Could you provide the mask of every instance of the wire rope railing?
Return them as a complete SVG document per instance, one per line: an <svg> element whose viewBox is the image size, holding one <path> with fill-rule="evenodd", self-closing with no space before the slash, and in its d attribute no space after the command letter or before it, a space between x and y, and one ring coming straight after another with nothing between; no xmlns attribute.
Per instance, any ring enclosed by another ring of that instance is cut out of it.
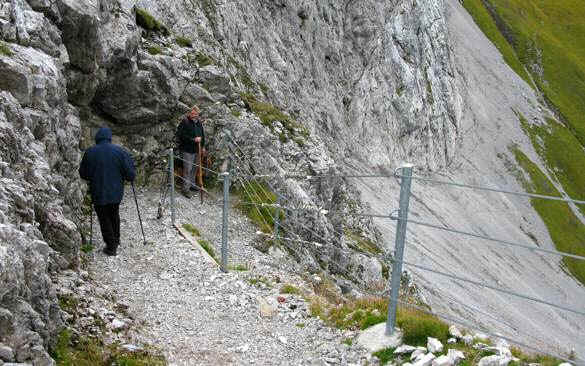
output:
<svg viewBox="0 0 585 366"><path fill-rule="evenodd" d="M414 180L463 188L541 199L560 201L570 204L585 204L585 201L565 197L549 196L438 180L412 175L412 166L407 166L397 169L394 174L303 174L282 172L278 174L262 174L262 169L258 169L253 160L231 136L227 135L232 142L228 144L230 155L236 163L229 173L221 173L205 167L205 171L221 177L231 176L234 182L238 184L247 199L240 199L238 205L252 207L265 227L275 226L282 231L282 235L260 231L255 233L260 237L285 243L298 256L303 255L302 250L325 250L347 256L353 254L335 243L346 234L331 227L326 233L317 231L315 225L310 225L295 217L296 213L303 212L318 215L312 216L315 221L318 216L331 214L329 209L315 205L301 204L275 189L275 180L300 179L307 181L331 178L357 178L361 179L376 178L399 178L401 185L401 193L400 208L387 214L378 212L366 212L352 213L357 217L388 219L397 221L395 257L393 261L390 302L386 332L392 334L396 319L396 305L404 302L399 299L397 290L399 286L402 265L449 278L451 280L485 288L524 300L530 301L585 317L585 311L565 305L531 296L509 289L457 275L451 270L440 265L433 257L432 253L428 256L442 271L411 262L403 259L406 231L406 227L408 223L488 241L501 245L581 260L585 260L585 256L537 247L529 244L500 239L484 235L408 218L408 199L410 195L410 182ZM350 278L354 278L354 274L344 268L342 263L331 258L330 263L332 269ZM479 311L516 332L516 328L487 313ZM493 335L498 338L505 339L528 349L532 347L501 335ZM450 298L454 303L473 311L479 310ZM432 314L441 318L446 318L456 324L462 324L459 320L433 313ZM184 177L172 173L172 178L177 177L184 181ZM283 222L279 220L282 211L284 213ZM474 328L469 323L465 323L467 327ZM194 167L199 168L200 164L194 163ZM552 355L558 358L568 360L557 355ZM183 158L175 158L186 163ZM276 194L277 202L273 201ZM532 348L541 352L542 349ZM299 245L289 245L295 242Z"/></svg>

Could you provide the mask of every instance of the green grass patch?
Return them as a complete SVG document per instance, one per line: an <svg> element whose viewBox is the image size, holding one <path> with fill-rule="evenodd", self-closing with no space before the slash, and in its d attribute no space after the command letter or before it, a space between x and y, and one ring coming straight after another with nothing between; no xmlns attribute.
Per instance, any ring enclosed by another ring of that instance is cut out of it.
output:
<svg viewBox="0 0 585 366"><path fill-rule="evenodd" d="M398 308L396 325L403 331L403 342L406 344L416 346L426 346L427 342L427 337L431 337L439 339L444 345L449 337L448 325L444 322L434 316L424 312L405 307Z"/></svg>
<svg viewBox="0 0 585 366"><path fill-rule="evenodd" d="M182 225L183 228L194 236L199 237L201 236L201 234L199 230L194 226L191 224L187 223Z"/></svg>
<svg viewBox="0 0 585 366"><path fill-rule="evenodd" d="M233 116L237 118L239 118L241 115L241 111L236 108L232 108L230 111Z"/></svg>
<svg viewBox="0 0 585 366"><path fill-rule="evenodd" d="M136 8L136 23L140 26L148 31L159 32L165 35L169 34L167 27L160 22L154 17L144 9Z"/></svg>
<svg viewBox="0 0 585 366"><path fill-rule="evenodd" d="M248 266L244 264L238 264L234 265L229 265L228 268L230 270L237 271L241 271L241 272L250 270L249 269Z"/></svg>
<svg viewBox="0 0 585 366"><path fill-rule="evenodd" d="M291 139L300 144L299 139L304 146L304 139L309 138L309 132L306 127L302 126L291 117L281 111L272 104L260 101L253 95L249 93L241 93L241 97L246 105L260 120L263 125L269 127L272 132L275 133L275 122L280 122L284 128L279 134L279 139L285 143Z"/></svg>
<svg viewBox="0 0 585 366"><path fill-rule="evenodd" d="M344 233L351 241L349 244L349 246L356 250L366 253L377 255L382 253L382 250L372 241L364 236L363 233L359 233L351 230L345 227Z"/></svg>
<svg viewBox="0 0 585 366"><path fill-rule="evenodd" d="M175 38L176 43L180 46L183 47L192 48L192 41L186 37L178 36Z"/></svg>
<svg viewBox="0 0 585 366"><path fill-rule="evenodd" d="M299 328L303 328L307 325L304 323L296 323L295 325Z"/></svg>
<svg viewBox="0 0 585 366"><path fill-rule="evenodd" d="M375 356L379 359L382 365L384 365L394 360L396 356L394 353L395 348L386 348L388 349L381 350L374 353L372 354Z"/></svg>
<svg viewBox="0 0 585 366"><path fill-rule="evenodd" d="M348 346L351 346L353 343L353 339L351 338L346 338L341 342L344 344Z"/></svg>
<svg viewBox="0 0 585 366"><path fill-rule="evenodd" d="M585 227L575 215L566 203L558 201L539 199L531 199L531 204L543 220L556 247L560 251L581 256L585 256ZM524 187L527 192L555 196L560 196L560 194L540 169L521 151L516 147L511 147L510 149L514 155L517 162L528 176L528 178L519 178L519 181ZM571 274L581 283L585 284L585 265L577 259L564 257L562 260Z"/></svg>
<svg viewBox="0 0 585 366"><path fill-rule="evenodd" d="M65 329L59 334L56 345L50 351L50 355L56 362L57 366L108 366L112 365L125 366L162 366L167 365L166 360L160 356L154 355L147 351L133 352L128 352L120 348L118 344L105 345L102 341L94 338L84 337L73 339L72 331Z"/></svg>
<svg viewBox="0 0 585 366"><path fill-rule="evenodd" d="M247 279L248 283L249 283L254 286L261 287L262 284L266 286L267 287L272 287L272 285L270 281L266 278L262 276L258 276L260 277L255 277L249 278Z"/></svg>
<svg viewBox="0 0 585 366"><path fill-rule="evenodd" d="M152 55L157 55L162 53L162 48L158 46L151 46L147 48L148 53Z"/></svg>
<svg viewBox="0 0 585 366"><path fill-rule="evenodd" d="M293 285L289 284L286 284L281 287L280 292L282 294L286 294L301 295L302 293L300 290L300 289Z"/></svg>
<svg viewBox="0 0 585 366"><path fill-rule="evenodd" d="M551 0L528 1L522 0L483 0L496 23L500 32L504 35L514 49L519 59L532 75L539 90L544 94L545 98L557 111L572 133L579 141L581 145L585 145L585 16L585 2L580 0L555 1Z"/></svg>
<svg viewBox="0 0 585 366"><path fill-rule="evenodd" d="M521 77L530 85L533 86L532 81L528 73L519 59L514 49L500 31L497 26L496 23L486 8L481 0L464 0L463 5L470 14L478 26L482 31L501 53L506 63Z"/></svg>
<svg viewBox="0 0 585 366"><path fill-rule="evenodd" d="M216 61L211 57L202 52L197 52L195 58L197 62L200 67L204 67L210 65L215 65Z"/></svg>
<svg viewBox="0 0 585 366"><path fill-rule="evenodd" d="M530 354L525 353L518 348L512 346L511 351L512 355L520 360L516 365L534 364L538 364L541 366L556 366L566 361L562 361L551 356L540 355ZM512 366L515 364L511 363Z"/></svg>
<svg viewBox="0 0 585 366"><path fill-rule="evenodd" d="M279 209L275 207L263 206L264 205L274 205L277 201L277 197L269 188L265 183L257 181L249 181L241 185L236 189L236 193L240 198L240 202L235 206L242 211L263 233L273 233L274 223L274 218L280 215L281 223L284 218L284 213Z"/></svg>
<svg viewBox="0 0 585 366"><path fill-rule="evenodd" d="M1 41L0 42L0 55L8 56L9 57L13 56L14 53L12 51L8 46L7 44Z"/></svg>
<svg viewBox="0 0 585 366"><path fill-rule="evenodd" d="M91 253L95 248L92 244L86 243L87 244L83 244L80 248L81 251L87 254Z"/></svg>
<svg viewBox="0 0 585 366"><path fill-rule="evenodd" d="M553 120L547 120L547 124L542 126L534 125L530 125L520 113L517 113L522 125L523 129L531 139L533 145L540 156L546 163L549 168L549 173L554 175L562 185L564 190L572 199L585 200L585 151L577 139L572 135L568 129ZM577 205L578 209L585 215L585 205Z"/></svg>
<svg viewBox="0 0 585 366"><path fill-rule="evenodd" d="M59 295L58 298L60 308L68 313L72 314L76 314L79 304L79 300L72 295Z"/></svg>
<svg viewBox="0 0 585 366"><path fill-rule="evenodd" d="M212 246L207 240L203 239L199 239L198 242L201 247L218 263L219 263L218 259L214 250Z"/></svg>

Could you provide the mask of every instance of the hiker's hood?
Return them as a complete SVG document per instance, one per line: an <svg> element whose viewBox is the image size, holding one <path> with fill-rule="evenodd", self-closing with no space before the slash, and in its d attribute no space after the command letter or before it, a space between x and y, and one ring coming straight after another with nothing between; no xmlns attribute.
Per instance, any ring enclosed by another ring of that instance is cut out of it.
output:
<svg viewBox="0 0 585 366"><path fill-rule="evenodd" d="M101 142L104 141L111 142L112 138L112 133L111 129L106 127L101 127L98 131L95 136L95 140L96 144Z"/></svg>

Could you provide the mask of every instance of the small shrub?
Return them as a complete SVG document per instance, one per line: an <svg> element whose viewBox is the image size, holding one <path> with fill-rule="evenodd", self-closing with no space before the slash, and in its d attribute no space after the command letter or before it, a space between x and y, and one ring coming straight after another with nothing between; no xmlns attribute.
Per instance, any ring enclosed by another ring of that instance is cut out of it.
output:
<svg viewBox="0 0 585 366"><path fill-rule="evenodd" d="M178 36L175 40L178 45L182 47L192 48L192 41L186 37Z"/></svg>
<svg viewBox="0 0 585 366"><path fill-rule="evenodd" d="M301 295L301 291L296 287L290 284L286 284L284 285L283 285L280 291L281 294L286 294Z"/></svg>
<svg viewBox="0 0 585 366"><path fill-rule="evenodd" d="M388 349L381 350L374 353L372 354L375 356L379 358L382 365L384 365L388 363L389 362L394 360L395 356L394 352L395 348L386 348Z"/></svg>
<svg viewBox="0 0 585 366"><path fill-rule="evenodd" d="M234 117L239 118L241 116L241 112L237 109L236 108L232 108L231 111L231 113Z"/></svg>
<svg viewBox="0 0 585 366"><path fill-rule="evenodd" d="M80 249L83 252L87 254L91 253L95 248L92 244L87 243L83 245L82 245Z"/></svg>
<svg viewBox="0 0 585 366"><path fill-rule="evenodd" d="M351 338L347 338L343 340L342 343L347 345L350 346L353 344L353 339Z"/></svg>
<svg viewBox="0 0 585 366"><path fill-rule="evenodd" d="M162 53L162 48L158 46L150 46L152 47L148 47L147 51L152 55L157 55Z"/></svg>
<svg viewBox="0 0 585 366"><path fill-rule="evenodd" d="M307 325L304 323L298 323L295 325L299 328L303 328Z"/></svg>
<svg viewBox="0 0 585 366"><path fill-rule="evenodd" d="M149 31L159 32L167 36L169 33L168 29L161 23L145 10L143 9L136 8L136 23L143 28Z"/></svg>
<svg viewBox="0 0 585 366"><path fill-rule="evenodd" d="M5 43L0 41L0 55L9 56L7 57L13 56L13 52L11 50Z"/></svg>
<svg viewBox="0 0 585 366"><path fill-rule="evenodd" d="M201 236L200 232L197 228L192 225L188 223L182 225L182 227L189 232L194 236L199 237Z"/></svg>
<svg viewBox="0 0 585 366"><path fill-rule="evenodd" d="M216 62L214 59L207 55L201 52L198 52L196 55L196 60L200 67L204 67L209 65L213 65L217 63Z"/></svg>

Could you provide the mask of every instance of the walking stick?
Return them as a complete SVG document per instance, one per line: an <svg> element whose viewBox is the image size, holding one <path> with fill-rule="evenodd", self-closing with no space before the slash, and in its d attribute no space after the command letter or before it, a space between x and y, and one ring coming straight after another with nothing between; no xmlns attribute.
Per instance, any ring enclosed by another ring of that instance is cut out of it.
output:
<svg viewBox="0 0 585 366"><path fill-rule="evenodd" d="M137 210L139 220L143 237L144 243L145 246L147 244L144 233L143 226L140 213L139 208L137 201L134 185L133 181L131 182L134 198Z"/></svg>
<svg viewBox="0 0 585 366"><path fill-rule="evenodd" d="M93 205L91 202L91 198L90 200L90 238L89 243L90 247L93 247L92 241L93 231Z"/></svg>
<svg viewBox="0 0 585 366"><path fill-rule="evenodd" d="M203 202L203 193L204 187L203 189L202 169L202 157L201 144L199 140L198 143L198 168L197 177L198 183L200 190L200 200L202 204Z"/></svg>

